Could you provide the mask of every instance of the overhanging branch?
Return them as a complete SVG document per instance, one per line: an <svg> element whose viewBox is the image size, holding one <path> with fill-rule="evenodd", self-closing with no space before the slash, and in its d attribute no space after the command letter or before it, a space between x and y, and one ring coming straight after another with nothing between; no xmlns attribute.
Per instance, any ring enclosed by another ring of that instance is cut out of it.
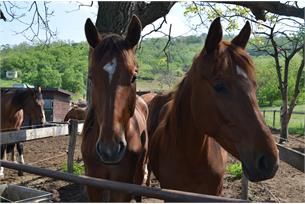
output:
<svg viewBox="0 0 305 204"><path fill-rule="evenodd" d="M275 14L300 18L304 19L304 8L300 8L286 4L285 4L278 2L265 2L261 1L259 2L255 2L245 1L247 2L239 1L220 1L222 2L217 2L215 3L220 3L237 5L245 7L250 9L251 11L255 16L257 20L261 20L266 21L266 12L270 12Z"/></svg>

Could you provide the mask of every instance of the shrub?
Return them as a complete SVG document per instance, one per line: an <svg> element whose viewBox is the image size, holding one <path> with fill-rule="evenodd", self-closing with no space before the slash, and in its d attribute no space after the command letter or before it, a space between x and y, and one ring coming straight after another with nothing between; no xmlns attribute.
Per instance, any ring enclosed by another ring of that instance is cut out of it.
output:
<svg viewBox="0 0 305 204"><path fill-rule="evenodd" d="M242 168L242 167L241 163L232 163L228 165L226 169L226 170L229 174L233 176L233 179L241 179L243 173Z"/></svg>
<svg viewBox="0 0 305 204"><path fill-rule="evenodd" d="M73 174L79 175L83 175L84 173L84 166L74 161L73 162ZM64 163L62 168L63 172L68 172L67 167L67 163Z"/></svg>

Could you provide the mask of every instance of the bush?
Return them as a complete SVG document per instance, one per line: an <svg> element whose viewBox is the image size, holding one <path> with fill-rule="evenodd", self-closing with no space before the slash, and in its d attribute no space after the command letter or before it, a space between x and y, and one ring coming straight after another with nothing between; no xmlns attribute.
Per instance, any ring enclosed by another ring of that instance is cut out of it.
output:
<svg viewBox="0 0 305 204"><path fill-rule="evenodd" d="M79 175L83 175L84 173L84 166L74 161L73 162L73 174ZM68 172L67 167L67 163L64 163L62 169L63 172Z"/></svg>
<svg viewBox="0 0 305 204"><path fill-rule="evenodd" d="M238 163L232 163L227 166L226 170L229 174L233 176L233 179L241 179L243 172L241 163L240 162Z"/></svg>

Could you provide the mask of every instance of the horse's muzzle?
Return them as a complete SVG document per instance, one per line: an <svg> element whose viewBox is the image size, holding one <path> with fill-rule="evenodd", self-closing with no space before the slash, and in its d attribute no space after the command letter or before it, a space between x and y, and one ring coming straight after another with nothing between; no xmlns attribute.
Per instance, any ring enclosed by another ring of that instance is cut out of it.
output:
<svg viewBox="0 0 305 204"><path fill-rule="evenodd" d="M108 164L118 164L123 158L125 154L126 148L126 142L125 140L121 141L116 140L113 142L109 143L104 142L103 140L99 138L96 144L96 152L99 157L103 163Z"/></svg>
<svg viewBox="0 0 305 204"><path fill-rule="evenodd" d="M257 158L256 162L256 166L254 167L250 167L244 163L243 164L243 170L245 175L250 181L255 182L262 181L268 179L270 179L274 177L278 169L279 164L278 157L277 159L266 155L261 155Z"/></svg>

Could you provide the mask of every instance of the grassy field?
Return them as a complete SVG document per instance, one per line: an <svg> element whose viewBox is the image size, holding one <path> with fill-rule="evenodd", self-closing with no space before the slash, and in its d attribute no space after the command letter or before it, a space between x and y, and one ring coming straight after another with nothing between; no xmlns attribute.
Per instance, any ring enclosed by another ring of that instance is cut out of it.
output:
<svg viewBox="0 0 305 204"><path fill-rule="evenodd" d="M0 87L12 87L13 84L17 83L21 83L21 81L19 79L15 80L10 80L0 79Z"/></svg>
<svg viewBox="0 0 305 204"><path fill-rule="evenodd" d="M304 127L305 115L293 114L292 115L288 125L289 129L289 133L292 134L300 135L304 135ZM273 126L273 112L265 112L265 119L267 123L269 126ZM276 111L275 116L274 127L279 129L280 127L280 113ZM301 105L298 105L295 107L294 112L305 112L305 104ZM280 107L269 107L267 108L262 108L262 110L280 110Z"/></svg>

